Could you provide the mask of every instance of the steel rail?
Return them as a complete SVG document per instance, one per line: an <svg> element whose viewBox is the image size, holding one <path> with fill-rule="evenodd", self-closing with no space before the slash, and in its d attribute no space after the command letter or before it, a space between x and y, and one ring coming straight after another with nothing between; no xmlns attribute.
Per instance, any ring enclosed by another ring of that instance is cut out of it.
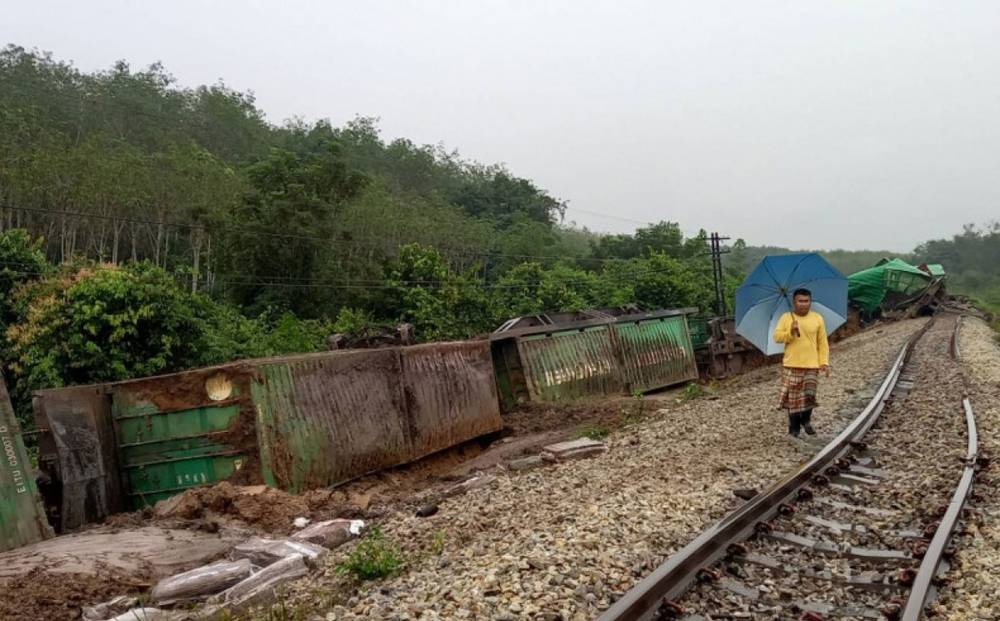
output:
<svg viewBox="0 0 1000 621"><path fill-rule="evenodd" d="M967 428L968 447L962 475L944 514L921 562L900 621L919 621L924 614L925 607L931 594L938 569L947 552L950 541L957 527L974 481L978 457L978 432L971 402L967 396L963 401ZM951 343L952 353L956 360L960 360L959 333L962 319L961 315L957 320Z"/></svg>
<svg viewBox="0 0 1000 621"><path fill-rule="evenodd" d="M767 520L776 515L782 505L794 499L800 490L825 468L844 456L872 427L885 407L915 344L934 321L933 317L903 345L876 393L859 415L837 436L800 469L780 480L703 532L698 537L668 559L626 593L598 617L598 621L645 621L654 615L664 601L676 599L690 587L700 569L708 567L726 554L729 545L748 537L757 523Z"/></svg>

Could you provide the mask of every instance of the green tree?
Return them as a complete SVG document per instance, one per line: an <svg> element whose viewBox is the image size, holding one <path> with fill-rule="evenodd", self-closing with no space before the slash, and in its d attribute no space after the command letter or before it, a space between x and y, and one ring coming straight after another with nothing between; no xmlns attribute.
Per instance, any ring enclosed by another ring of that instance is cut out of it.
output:
<svg viewBox="0 0 1000 621"><path fill-rule="evenodd" d="M697 262L678 259L663 253L653 253L643 263L643 271L638 272L635 281L635 299L643 308L674 308L696 306L702 309L712 309L714 301L714 287L711 275L711 268Z"/></svg>
<svg viewBox="0 0 1000 621"><path fill-rule="evenodd" d="M334 299L334 290L312 285L330 275L326 268L335 229L334 223L338 210L363 189L367 182L365 175L348 167L337 143L326 143L318 151L304 155L276 149L265 159L250 166L246 172L252 188L234 215L239 227L226 236L226 268L235 275L225 281L236 302L254 314L271 307L289 310L300 316L319 317Z"/></svg>
<svg viewBox="0 0 1000 621"><path fill-rule="evenodd" d="M104 265L83 268L71 273L64 273L21 288L17 294L29 300L25 321L8 328L14 359L10 366L34 388L100 381L108 381L178 370L199 360L199 345L204 329L203 317L199 316L200 306L191 304L190 298L165 271L145 262L122 268Z"/></svg>
<svg viewBox="0 0 1000 621"><path fill-rule="evenodd" d="M485 292L481 281L467 274L455 274L448 266L443 256L436 249L410 244L401 248L398 259L387 265L385 277L388 287L381 310L388 315L413 324L418 340L425 341L460 339L487 332L492 328L488 297Z"/></svg>
<svg viewBox="0 0 1000 621"><path fill-rule="evenodd" d="M43 240L39 238L31 239L27 231L19 228L0 232L0 331L0 342L5 342L6 329L21 320L24 309L18 306L14 293L22 284L36 281L47 276L52 270L52 266L47 261L42 250ZM5 345L2 349L7 350Z"/></svg>
<svg viewBox="0 0 1000 621"><path fill-rule="evenodd" d="M500 278L493 291L496 324L513 317L547 312L574 311L606 305L603 296L605 292L599 275L564 264L546 268L536 262L527 262L516 266Z"/></svg>

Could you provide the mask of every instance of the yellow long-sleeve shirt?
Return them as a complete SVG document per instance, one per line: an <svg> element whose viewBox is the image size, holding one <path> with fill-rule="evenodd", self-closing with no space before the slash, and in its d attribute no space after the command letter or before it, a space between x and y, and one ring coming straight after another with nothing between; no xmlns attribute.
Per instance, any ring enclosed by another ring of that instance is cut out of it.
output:
<svg viewBox="0 0 1000 621"><path fill-rule="evenodd" d="M799 336L794 336L791 330L793 313L789 312L784 314L779 320L773 336L776 342L785 343L783 363L785 367L804 368L818 368L829 363L829 348L824 320L820 314L814 311L810 311L804 316L793 315L799 324Z"/></svg>

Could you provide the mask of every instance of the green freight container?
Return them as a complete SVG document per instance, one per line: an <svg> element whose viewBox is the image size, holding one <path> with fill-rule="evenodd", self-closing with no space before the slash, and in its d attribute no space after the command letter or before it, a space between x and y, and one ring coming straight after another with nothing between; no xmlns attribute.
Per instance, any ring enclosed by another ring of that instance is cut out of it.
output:
<svg viewBox="0 0 1000 621"><path fill-rule="evenodd" d="M252 390L256 413L263 476L267 484L294 492L338 484L361 475L408 462L502 428L489 346L487 341L464 341L372 350L361 350L275 359L259 365L261 380L254 382Z"/></svg>
<svg viewBox="0 0 1000 621"><path fill-rule="evenodd" d="M52 535L40 503L32 466L29 461L18 422L13 410L5 382L0 374L0 552L46 539Z"/></svg>
<svg viewBox="0 0 1000 621"><path fill-rule="evenodd" d="M590 396L644 392L697 378L698 371L686 317L696 312L695 308L614 315L597 311L565 321L553 321L549 315L511 320L490 336L500 399L507 409L522 401L557 401Z"/></svg>
<svg viewBox="0 0 1000 621"><path fill-rule="evenodd" d="M634 319L627 316L620 317L612 327L615 333L618 348L621 354L623 380L631 393L643 393L698 378L698 373L694 350L685 314L674 315Z"/></svg>
<svg viewBox="0 0 1000 621"><path fill-rule="evenodd" d="M129 507L136 509L151 505L186 489L230 479L247 464L256 443L251 410L243 396L249 394L249 379L254 373L243 365L196 370L178 375L123 382L112 385L110 395L123 487Z"/></svg>
<svg viewBox="0 0 1000 621"><path fill-rule="evenodd" d="M245 455L232 445L216 438L219 433L224 433L240 412L237 405L207 405L203 407L159 412L147 404L122 404L115 399L115 419L118 430L120 456L123 466L123 476L131 506L137 508L153 504L187 488L225 480L238 471L245 460Z"/></svg>
<svg viewBox="0 0 1000 621"><path fill-rule="evenodd" d="M622 373L615 351L611 328L607 326L594 326L573 330L562 330L549 333L525 335L518 339L517 346L524 368L528 371L525 375L533 401L558 401L598 394L620 394L624 389Z"/></svg>
<svg viewBox="0 0 1000 621"><path fill-rule="evenodd" d="M90 386L36 391L34 403L36 419L52 424L44 439L46 464L68 495L45 499L65 529L96 521L121 508L139 509L193 487L228 481L238 484L268 484L294 493L333 485L385 468L400 465L481 435L502 429L488 341L482 340L369 350L350 350L243 361L169 375Z"/></svg>

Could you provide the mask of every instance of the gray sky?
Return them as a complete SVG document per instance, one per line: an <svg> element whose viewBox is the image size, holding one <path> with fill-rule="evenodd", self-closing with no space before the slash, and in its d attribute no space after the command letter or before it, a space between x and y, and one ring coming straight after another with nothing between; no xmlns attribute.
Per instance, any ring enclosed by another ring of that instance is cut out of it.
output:
<svg viewBox="0 0 1000 621"><path fill-rule="evenodd" d="M296 115L341 124L357 115L378 116L386 138L405 136L419 143L440 143L482 163L502 162L569 203L567 219L600 231L630 231L637 221L673 219L688 233L702 227L759 244L817 248L874 248L904 251L929 238L950 236L968 222L983 223L996 218L1000 191L1000 2L789 2L490 1L352 2L172 0L168 2L1 0L0 41L47 50L85 70L104 69L120 58L139 68L159 59L186 87L223 80L234 89L255 91L259 105L274 123Z"/></svg>

